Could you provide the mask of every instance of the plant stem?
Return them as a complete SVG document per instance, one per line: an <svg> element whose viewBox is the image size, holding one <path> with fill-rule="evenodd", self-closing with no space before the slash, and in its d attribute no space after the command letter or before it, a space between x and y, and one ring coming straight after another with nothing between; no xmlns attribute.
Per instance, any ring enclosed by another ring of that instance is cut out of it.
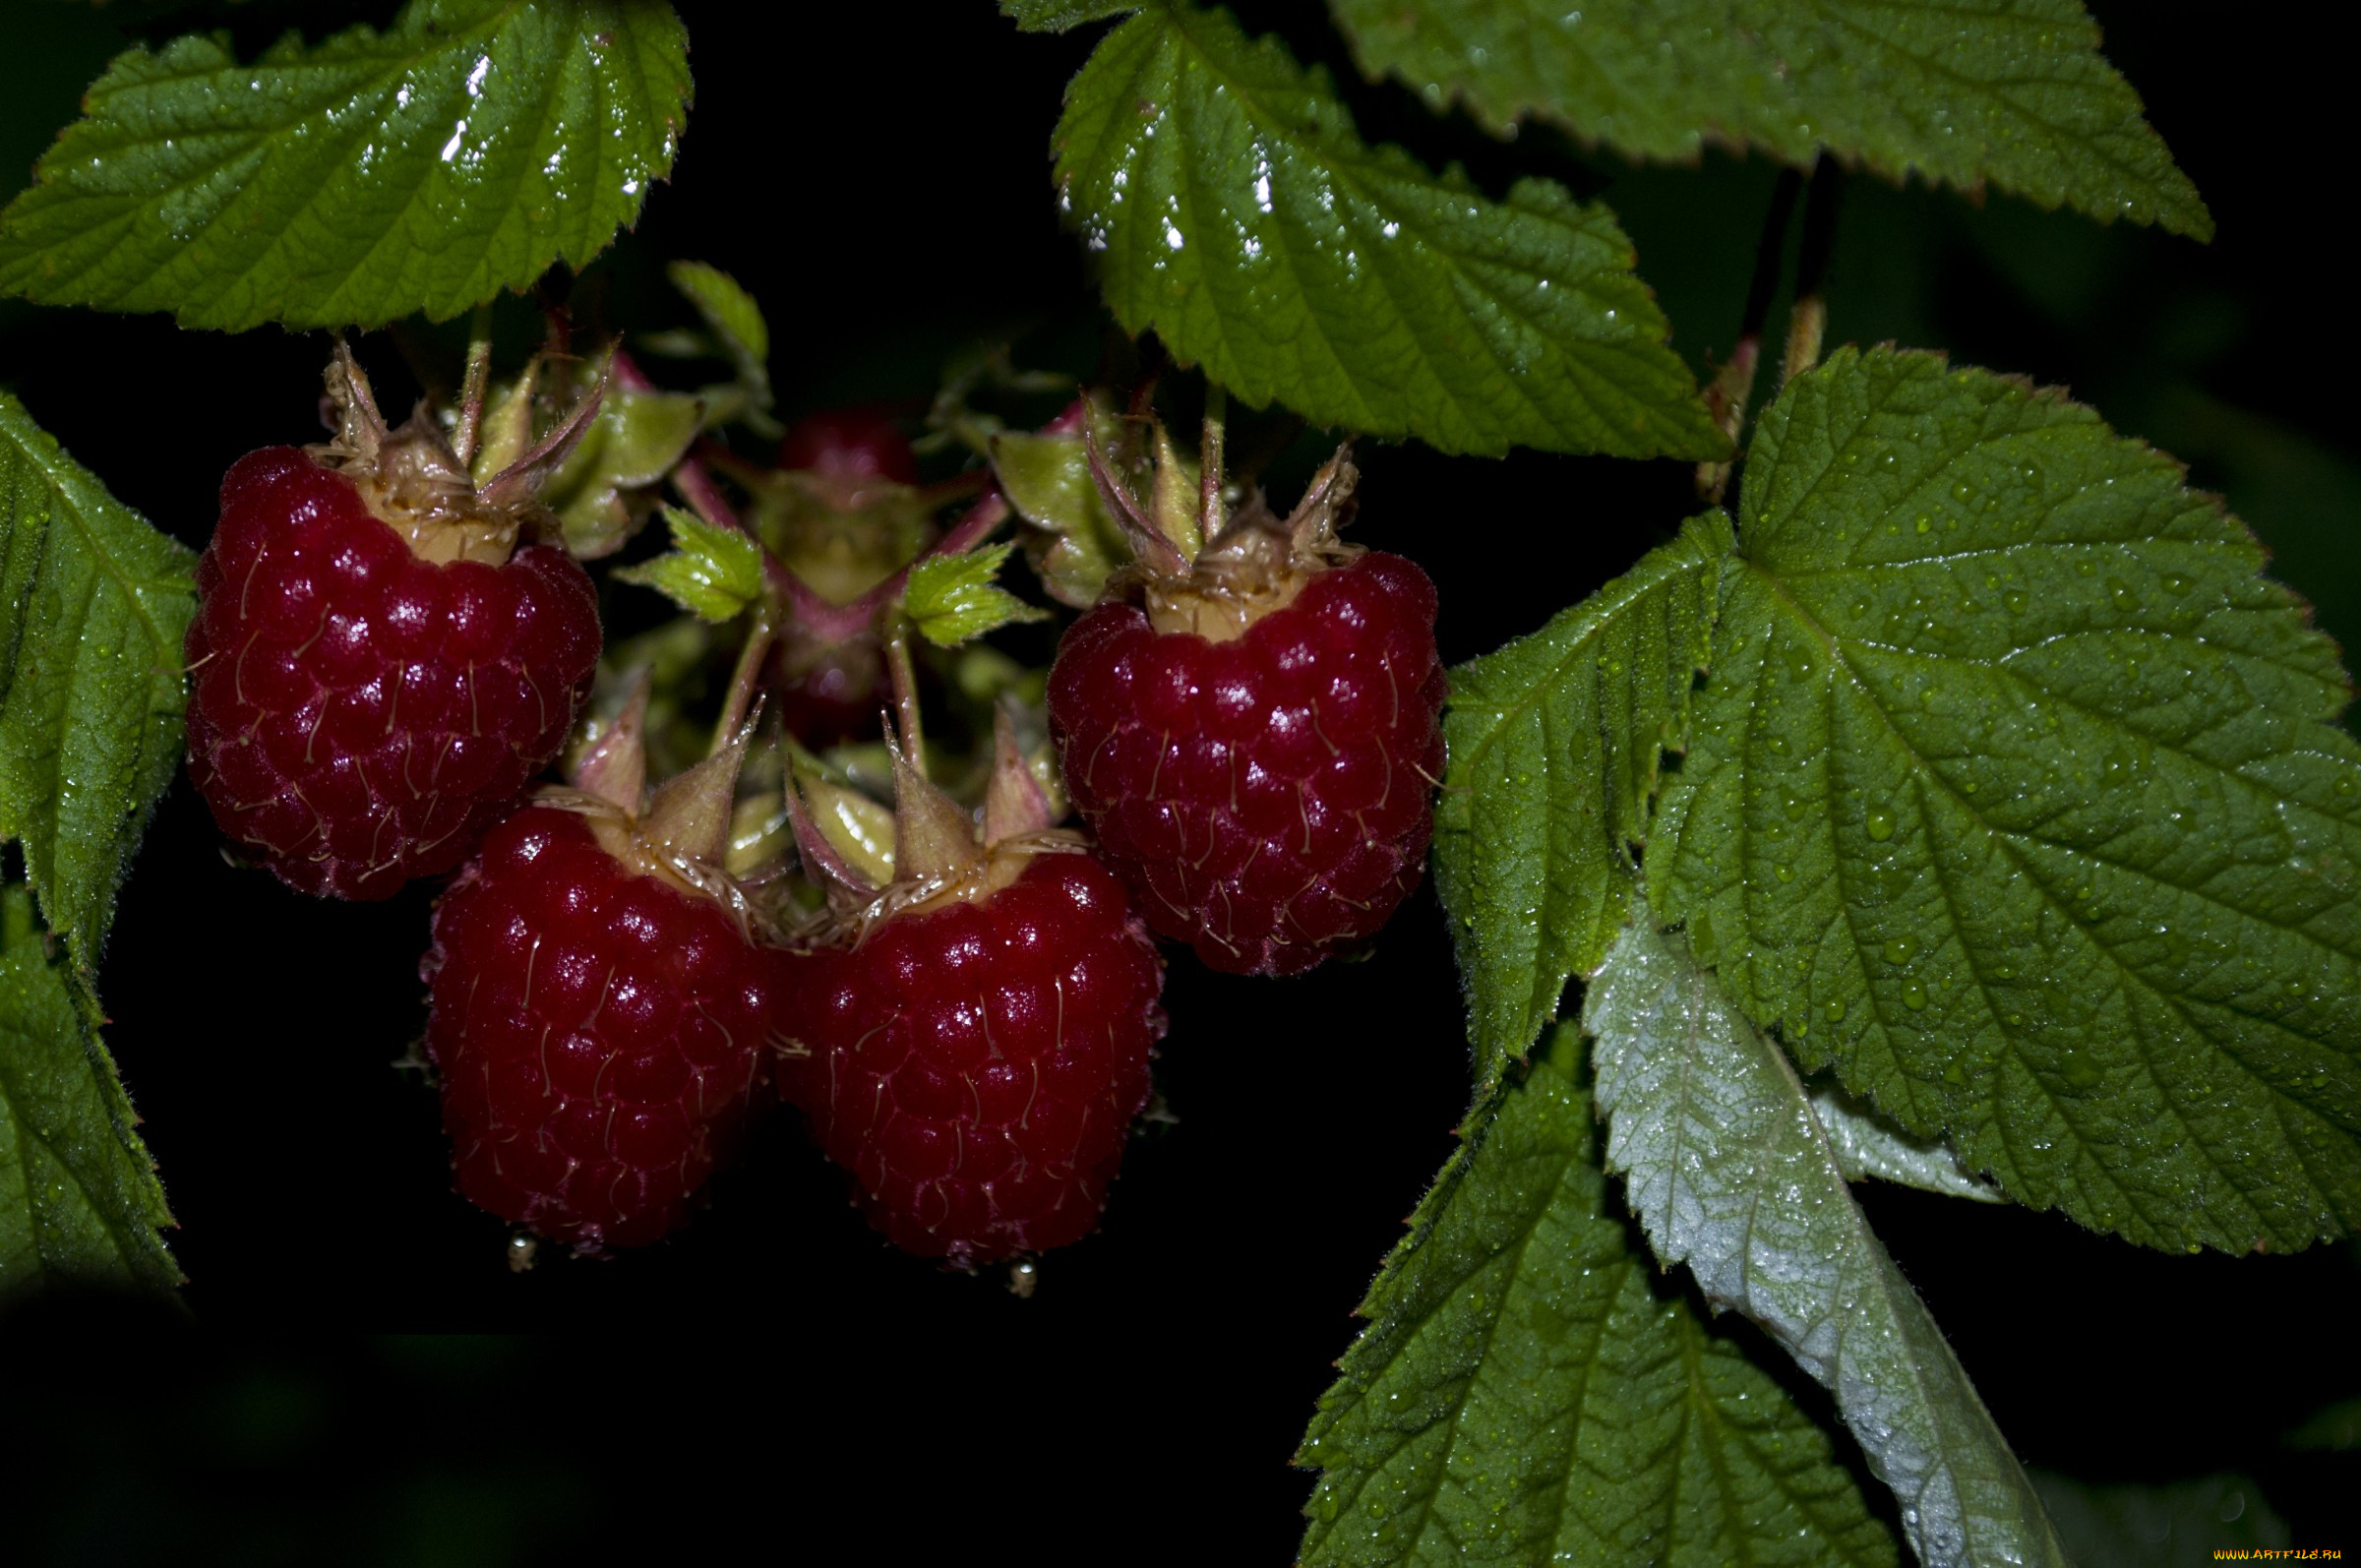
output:
<svg viewBox="0 0 2361 1568"><path fill-rule="evenodd" d="M1817 364L1827 324L1827 282L1842 182L1842 171L1823 156L1815 168L1806 201L1794 308L1791 315L1783 367L1782 386Z"/></svg>
<svg viewBox="0 0 2361 1568"><path fill-rule="evenodd" d="M923 732L914 666L909 641L909 621L897 603L888 613L884 648L903 753L922 779L926 774Z"/></svg>
<svg viewBox="0 0 2361 1568"><path fill-rule="evenodd" d="M1200 537L1210 541L1218 531L1223 513L1225 424L1227 409L1226 390L1208 380L1201 432L1200 456L1200 511L1198 522Z"/></svg>
<svg viewBox="0 0 2361 1568"><path fill-rule="evenodd" d="M457 427L453 448L462 469L471 469L480 436L492 355L492 308L489 301L478 305L471 316L469 344L462 384Z"/></svg>
<svg viewBox="0 0 2361 1568"><path fill-rule="evenodd" d="M757 609L746 642L735 665L723 711L716 727L709 754L716 754L727 747L745 722L759 684L759 679L775 635L771 617L766 610Z"/></svg>
<svg viewBox="0 0 2361 1568"><path fill-rule="evenodd" d="M1783 268L1787 231L1805 176L1790 167L1781 172L1763 224L1739 332L1729 358L1704 392L1720 428L1734 448L1743 426L1760 358L1761 338ZM1701 499L1717 505L1722 501L1733 469L1734 458L1698 464L1695 484Z"/></svg>

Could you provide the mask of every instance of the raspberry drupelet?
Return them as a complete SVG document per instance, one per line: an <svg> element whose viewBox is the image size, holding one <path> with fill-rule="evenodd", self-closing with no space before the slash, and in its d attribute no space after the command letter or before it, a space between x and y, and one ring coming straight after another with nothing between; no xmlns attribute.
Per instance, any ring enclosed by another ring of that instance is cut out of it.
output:
<svg viewBox="0 0 2361 1568"><path fill-rule="evenodd" d="M563 745L588 690L601 645L595 594L585 573L560 549L517 538L538 521L527 475L477 490L427 418L387 432L357 367L341 352L329 384L343 412L343 431L329 449L269 448L240 458L223 481L219 523L195 572L200 603L184 643L193 684L187 712L190 774L225 833L299 891L365 900L388 897L411 877L450 872L471 853L479 836L513 811Z"/></svg>

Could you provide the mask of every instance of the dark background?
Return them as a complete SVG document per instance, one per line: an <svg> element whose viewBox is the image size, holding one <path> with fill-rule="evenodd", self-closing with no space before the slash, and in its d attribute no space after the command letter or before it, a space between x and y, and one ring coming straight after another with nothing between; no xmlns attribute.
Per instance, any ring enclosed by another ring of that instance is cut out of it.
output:
<svg viewBox="0 0 2361 1568"><path fill-rule="evenodd" d="M1057 1560L1286 1561L1310 1483L1287 1459L1355 1324L1348 1315L1450 1144L1468 1090L1459 998L1438 910L1422 892L1366 961L1282 984L1218 978L1176 956L1160 1084L1180 1121L1133 1147L1102 1235L1046 1260L1035 1299L890 1253L845 1205L839 1180L782 1120L714 1189L712 1211L673 1242L617 1261L506 1268L503 1226L453 1197L432 1096L390 1065L419 1033L428 889L371 907L313 905L228 864L185 781L166 798L123 900L102 981L115 1052L176 1212L188 1318L89 1299L30 1309L0 1331L0 1485L19 1561L556 1562L628 1532L689 1554L706 1530L752 1526L791 1556L845 1531L882 1556L996 1550ZM2099 4L2109 48L2220 222L2213 244L1860 177L1846 184L1833 267L1831 342L1893 339L2071 387L2122 428L2172 450L2254 525L2340 639L2361 633L2349 251L2330 221L2348 86L2339 52L2227 4ZM1022 37L983 0L889 6L816 9L687 0L699 95L676 173L601 271L618 319L645 327L685 321L658 269L693 256L732 271L767 308L782 412L932 391L941 360L977 336L1033 327L1019 357L1084 372L1099 321L1076 245L1058 229L1044 157L1060 89L1096 35ZM2281 1441L2324 1405L2361 1395L2361 1272L2350 1244L2289 1257L2156 1256L2035 1214L1871 1185L1863 1201L2026 1461L2092 1482L2163 1483L2228 1473L2302 1544L2361 1551L2361 1460ZM0 379L125 501L194 547L206 541L221 470L251 447L311 438L324 337L176 332L166 321L0 305ZM1664 538L1691 504L1685 468L1523 454L1493 463L1368 444L1359 539L1418 556L1440 585L1444 653L1457 661L1534 628ZM1510 149L1355 78L1308 6L1246 7L1248 19L1335 65L1364 129L1503 188L1512 170L1550 173L1614 205L1691 360L1727 352L1775 172L1758 158L1645 171L1532 130ZM393 6L255 3L171 18L11 0L0 71L0 186L19 179L125 35L227 17L252 48L297 18L314 34ZM491 1342L359 1338L359 1331L533 1334Z"/></svg>

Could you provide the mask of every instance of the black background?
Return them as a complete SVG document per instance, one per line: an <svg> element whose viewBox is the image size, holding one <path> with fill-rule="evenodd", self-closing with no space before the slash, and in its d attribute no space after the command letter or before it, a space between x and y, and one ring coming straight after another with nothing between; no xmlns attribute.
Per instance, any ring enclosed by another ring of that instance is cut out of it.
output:
<svg viewBox="0 0 2361 1568"><path fill-rule="evenodd" d="M838 1537L884 1556L998 1551L1056 1561L1286 1561L1310 1480L1287 1463L1372 1271L1448 1149L1468 1090L1460 1003L1438 909L1422 891L1365 961L1281 984L1214 977L1176 957L1160 1084L1180 1121L1133 1146L1103 1234L1046 1261L1035 1299L895 1255L871 1236L792 1124L775 1123L686 1235L637 1256L508 1272L503 1226L453 1197L432 1096L389 1065L420 1031L427 888L377 906L313 905L228 864L185 780L165 800L123 898L102 981L114 1049L173 1203L189 1319L90 1299L30 1309L0 1330L0 1489L24 1488L8 1532L31 1561L555 1561L627 1531L691 1553L705 1531L752 1528L790 1558ZM2332 230L2345 83L2337 54L2233 6L2099 5L2110 48L2221 225L2212 246L1957 193L1849 181L1832 276L1832 341L1895 339L2074 388L2119 426L2173 450L2258 528L2333 633L2361 634L2348 250ZM783 412L930 391L942 358L977 335L1031 326L1042 356L1092 342L1098 320L1077 246L1057 227L1044 151L1060 90L1094 36L1023 37L982 1L816 9L691 0L697 100L677 172L602 271L617 319L650 327L685 320L657 270L682 255L729 269L767 308ZM2349 1244L2290 1257L2157 1256L2025 1210L1979 1208L1873 1184L1862 1199L2026 1461L2099 1482L2245 1474L2308 1544L2361 1550L2354 1456L2291 1452L2280 1435L2329 1401L2361 1395L2361 1274ZM206 541L219 473L246 449L312 437L322 336L179 333L165 321L0 305L0 379L125 501L194 547ZM1367 444L1360 539L1418 556L1439 583L1445 656L1460 660L1532 629L1635 559L1691 509L1684 468L1522 454L1494 463ZM1774 172L1758 158L1645 171L1532 131L1509 149L1354 77L1309 7L1261 6L1246 16L1335 66L1363 127L1502 189L1513 172L1548 172L1617 208L1691 361L1728 350ZM0 184L18 177L138 18L13 0L0 81ZM247 45L391 7L256 3L226 10ZM477 1342L355 1339L355 1333L466 1330L541 1336Z"/></svg>

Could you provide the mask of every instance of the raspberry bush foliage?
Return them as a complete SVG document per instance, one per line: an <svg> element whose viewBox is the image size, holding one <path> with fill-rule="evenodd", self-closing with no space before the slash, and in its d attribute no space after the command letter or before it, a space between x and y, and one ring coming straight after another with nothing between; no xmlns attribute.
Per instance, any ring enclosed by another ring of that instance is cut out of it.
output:
<svg viewBox="0 0 2361 1568"><path fill-rule="evenodd" d="M1000 24L1077 50L1030 225L1064 225L1099 291L1097 358L1003 336L886 401L814 410L793 398L792 311L645 228L621 244L648 287L606 291L607 254L696 142L688 19L660 0L386 0L378 15L250 47L201 6L150 13L0 216L0 290L36 306L166 315L189 332L298 333L324 371L326 431L256 427L202 554L151 526L0 392L0 1306L61 1287L176 1294L167 1194L106 1045L99 959L151 813L184 761L236 856L329 923L423 883L417 1068L452 1140L452 1214L508 1264L661 1271L749 1145L812 1146L919 1293L987 1271L1027 1295L1050 1255L1125 1225L1124 1152L1168 1127L1158 1061L1255 1049L1257 999L1385 953L1429 873L1457 957L1471 1071L1457 1148L1381 1267L1302 1444L1305 1563L2066 1563L2071 1543L1854 1194L1870 1179L2046 1212L2142 1249L2290 1252L2361 1228L2361 767L2338 652L2225 506L2068 392L1921 343L1824 343L1841 182L1881 176L1916 204L1971 198L2209 240L2214 223L2075 1L1539 5L1515 0L1343 0L1277 32L1194 0L1002 0ZM1358 545L1389 499L1355 461L1393 443L1482 465L1517 449L1658 464L1694 498L1676 530L1633 529L1621 573L1499 648L1445 670L1420 529L1480 534L1505 582L1552 516L1421 515ZM1695 363L1611 201L1562 176L1575 142L1599 160L1680 161L1708 145L1783 167L1735 341ZM1370 102L1493 138L1479 175L1360 129ZM1166 1007L1167 977L1187 964L1236 975L1230 1018Z"/></svg>

